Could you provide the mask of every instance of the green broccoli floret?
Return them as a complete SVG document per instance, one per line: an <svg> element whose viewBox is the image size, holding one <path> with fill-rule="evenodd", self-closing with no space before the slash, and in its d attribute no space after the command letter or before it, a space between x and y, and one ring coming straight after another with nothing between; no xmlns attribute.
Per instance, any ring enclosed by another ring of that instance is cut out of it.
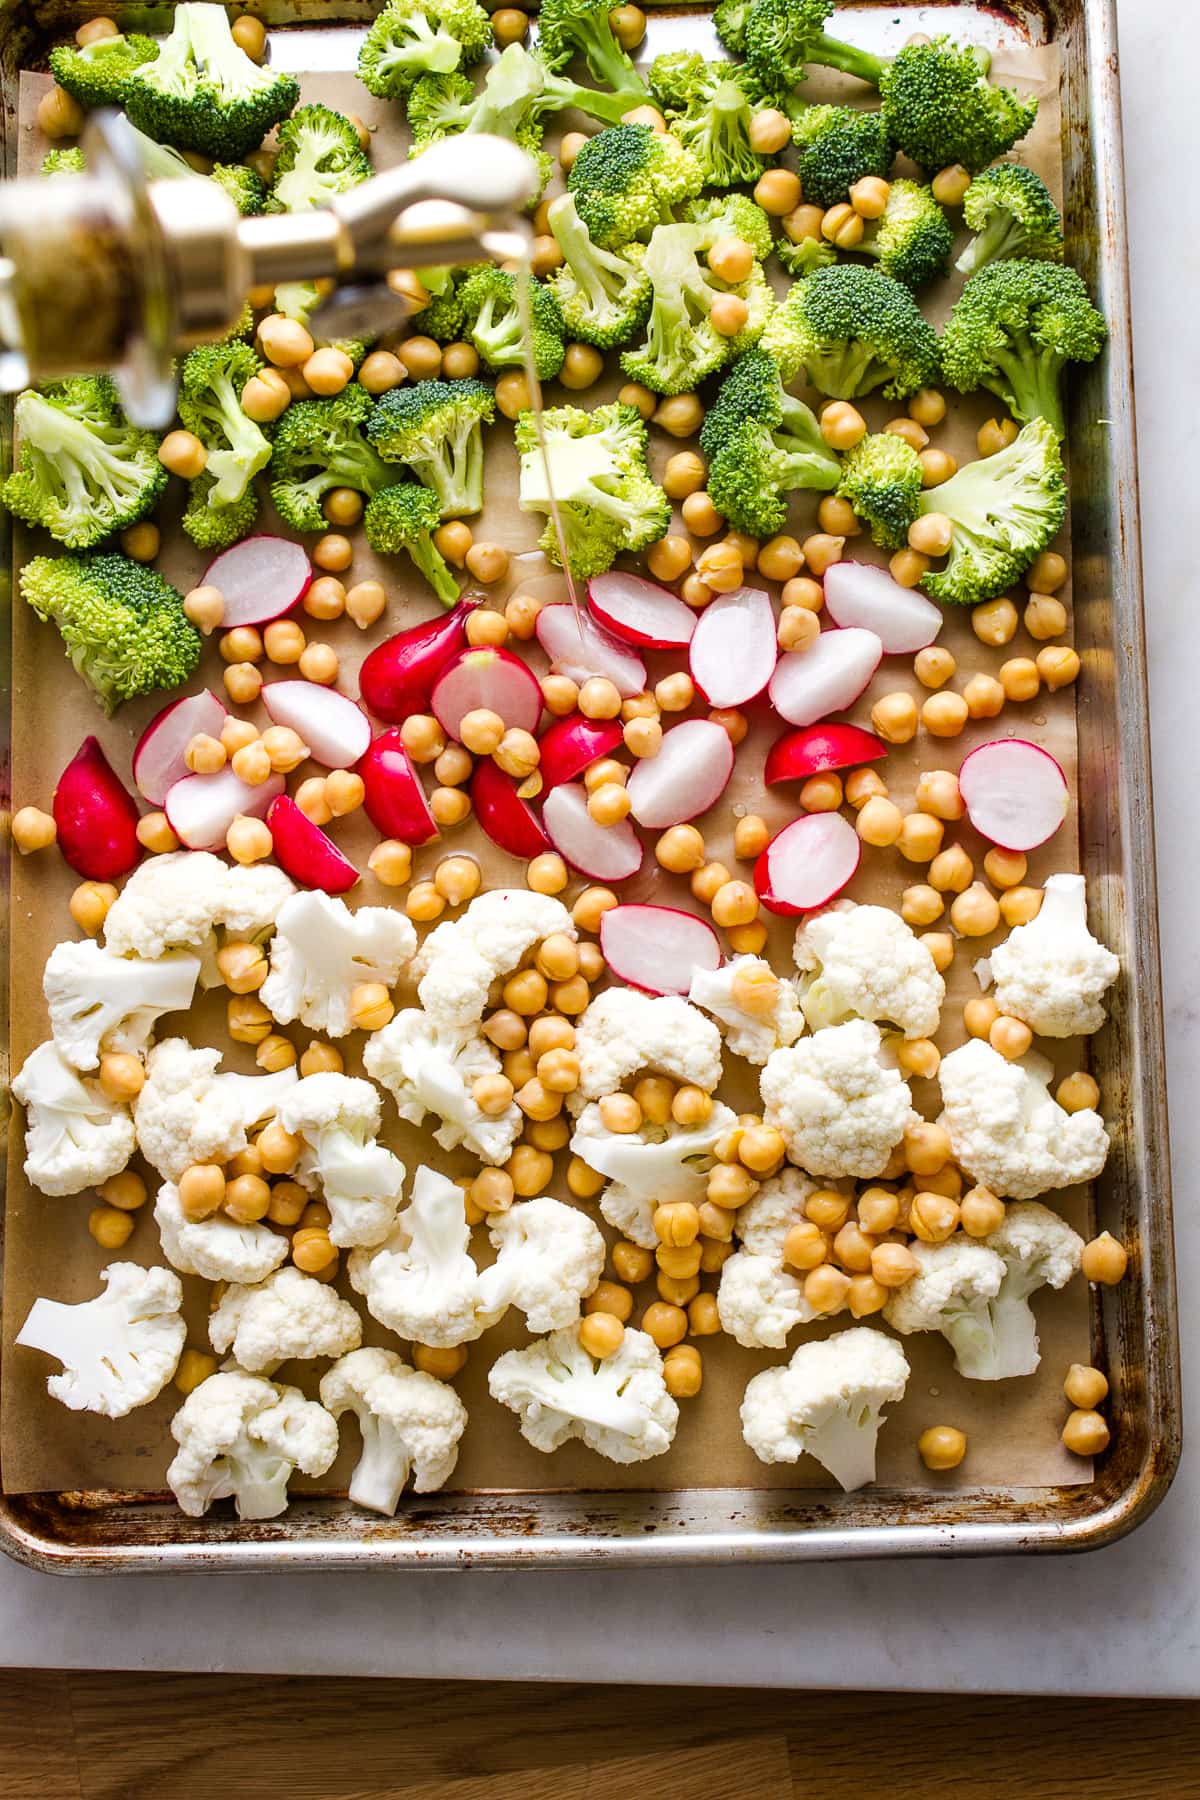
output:
<svg viewBox="0 0 1200 1800"><path fill-rule="evenodd" d="M695 157L669 134L657 133L644 124L617 124L592 136L580 150L572 166L567 184L593 242L607 249L617 249L634 239L648 237L656 225L672 220L676 208L699 195L704 180Z"/></svg>
<svg viewBox="0 0 1200 1800"><path fill-rule="evenodd" d="M370 499L364 514L364 529L368 544L378 553L391 555L406 551L445 608L450 609L459 600L459 588L454 576L433 541L441 517L437 496L418 482L385 487Z"/></svg>
<svg viewBox="0 0 1200 1800"><path fill-rule="evenodd" d="M857 516L868 525L874 542L882 548L897 550L907 545L909 528L920 510L923 473L918 454L908 442L893 432L868 434L846 453L837 493L851 504Z"/></svg>
<svg viewBox="0 0 1200 1800"><path fill-rule="evenodd" d="M326 492L338 487L349 487L370 497L393 482L395 471L386 466L364 433L374 402L362 387L352 383L331 399L295 402L285 411L276 428L269 470L271 498L283 521L297 531L323 531L327 525L320 504Z"/></svg>
<svg viewBox="0 0 1200 1800"><path fill-rule="evenodd" d="M650 68L650 86L664 111L671 134L695 156L701 168L705 186L723 188L757 181L767 164L767 158L751 149L749 134L760 90L749 73L727 62L706 62L699 54L668 53L655 59Z"/></svg>
<svg viewBox="0 0 1200 1800"><path fill-rule="evenodd" d="M991 263L968 280L945 325L941 345L942 370L948 383L967 394L982 387L1002 398L1017 420L1048 419L1060 437L1065 433L1062 394L1062 376L1069 363L1089 363L1099 355L1106 338L1105 320L1093 305L1082 280L1074 270L1044 261L1020 259Z"/></svg>
<svg viewBox="0 0 1200 1800"><path fill-rule="evenodd" d="M262 369L262 362L251 344L235 340L191 350L183 362L178 409L181 422L201 440L207 452L206 466L191 492L183 527L196 542L210 547L214 530L224 542L235 542L255 520L257 505L247 506L247 497L253 500L252 480L270 461L272 447L259 425L243 412L240 395L246 383ZM208 512L224 513L229 509L237 509L231 518L207 519Z"/></svg>
<svg viewBox="0 0 1200 1800"><path fill-rule="evenodd" d="M538 16L538 46L547 66L553 70L560 70L576 56L582 56L594 80L607 89L627 98L625 110L649 98L646 86L612 31L608 0L542 0Z"/></svg>
<svg viewBox="0 0 1200 1800"><path fill-rule="evenodd" d="M1040 416L1025 426L1013 442L991 456L965 465L949 480L921 495L918 514L940 513L952 520L953 536L945 567L927 573L920 584L932 597L943 603L971 605L997 596L1017 580L1056 536L1067 514L1067 485L1058 439L1051 423Z"/></svg>
<svg viewBox="0 0 1200 1800"><path fill-rule="evenodd" d="M475 378L452 380L426 380L390 390L378 400L367 424L367 436L388 462L405 464L418 480L437 495L442 519L478 513L483 505L484 457L482 426L495 418L495 399L491 388Z"/></svg>
<svg viewBox="0 0 1200 1800"><path fill-rule="evenodd" d="M748 243L758 261L765 261L774 246L769 215L749 197L741 193L727 192L690 201L681 209L684 221L715 226L715 237L738 238Z"/></svg>
<svg viewBox="0 0 1200 1800"><path fill-rule="evenodd" d="M812 385L828 396L851 400L881 387L887 398L902 398L935 381L939 366L937 337L906 288L879 270L853 265L820 268L791 287L786 300L767 323L762 346L776 356L784 381L791 381L803 366Z"/></svg>
<svg viewBox="0 0 1200 1800"><path fill-rule="evenodd" d="M824 441L812 410L784 390L775 361L761 350L751 350L737 360L727 375L701 429L700 444L709 464L707 486L715 507L734 528L758 537L775 535L786 522L788 495L797 490L831 491L837 485L841 470L839 459Z"/></svg>
<svg viewBox="0 0 1200 1800"><path fill-rule="evenodd" d="M217 479L205 470L189 484L188 502L181 521L184 532L199 549L214 552L228 548L249 533L257 520L259 508L258 494L250 486L239 499L227 505L220 504L213 498Z"/></svg>
<svg viewBox="0 0 1200 1800"><path fill-rule="evenodd" d="M481 59L492 44L491 18L475 0L390 0L371 27L359 50L358 71L360 78L371 93L379 98L400 98L424 73L450 74Z"/></svg>
<svg viewBox="0 0 1200 1800"><path fill-rule="evenodd" d="M834 0L751 0L744 23L744 52L746 61L768 91L794 87L805 80L808 65L832 67L877 86L887 63L880 58L826 34L824 27L834 9Z"/></svg>
<svg viewBox="0 0 1200 1800"><path fill-rule="evenodd" d="M559 305L567 337L605 349L628 344L645 323L651 305L651 285L649 275L620 252L606 250L593 243L579 215L574 194L568 193L557 196L548 209L549 226L565 258L563 265L549 278L549 287Z"/></svg>
<svg viewBox="0 0 1200 1800"><path fill-rule="evenodd" d="M847 201L851 187L868 176L886 178L894 161L894 147L881 114L840 105L795 105L788 108L792 123L793 140L800 153L796 166L806 203L826 209Z"/></svg>
<svg viewBox="0 0 1200 1800"><path fill-rule="evenodd" d="M720 41L732 55L739 57L744 54L746 21L749 13L751 0L719 0L713 15L713 22Z"/></svg>
<svg viewBox="0 0 1200 1800"><path fill-rule="evenodd" d="M56 82L86 109L123 106L128 79L136 69L153 61L160 48L153 39L143 35L129 34L102 38L83 46L72 44L55 47L49 54L49 66Z"/></svg>
<svg viewBox="0 0 1200 1800"><path fill-rule="evenodd" d="M455 341L459 338L462 322L462 310L459 293L470 271L445 267L422 268L418 272L421 285L430 296L429 302L413 314L410 322L414 330L444 344Z"/></svg>
<svg viewBox="0 0 1200 1800"><path fill-rule="evenodd" d="M1030 168L1017 164L1003 164L982 171L970 184L963 203L964 222L975 235L956 262L957 271L969 277L994 260L1024 258L1061 262L1064 254L1063 224L1045 181Z"/></svg>
<svg viewBox="0 0 1200 1800"><path fill-rule="evenodd" d="M263 211L265 196L264 184L256 172L243 163L231 164L214 164L209 178L227 194L241 215L246 216L256 215Z"/></svg>
<svg viewBox="0 0 1200 1800"><path fill-rule="evenodd" d="M785 235L777 240L774 246L778 259L785 270L796 279L803 279L821 268L833 266L837 261L837 252L833 245L823 237L806 236L795 242Z"/></svg>
<svg viewBox="0 0 1200 1800"><path fill-rule="evenodd" d="M939 37L931 43L907 45L883 71L879 81L884 121L898 148L928 172L959 163L974 174L1002 156L1031 129L1037 110L1037 97L1025 100L1011 90L992 85L986 77L991 58L977 48Z"/></svg>
<svg viewBox="0 0 1200 1800"><path fill-rule="evenodd" d="M184 614L181 595L152 568L115 553L90 556L37 557L25 565L20 574L20 592L39 618L57 624L67 653L78 674L90 685L103 708L110 714L124 701L156 690L177 688L191 676L200 660L203 639Z"/></svg>
<svg viewBox="0 0 1200 1800"><path fill-rule="evenodd" d="M296 213L330 205L335 198L365 181L372 174L370 162L360 145L356 129L350 120L327 106L315 103L302 106L280 126L277 136L278 150L265 210L269 213L283 212Z"/></svg>
<svg viewBox="0 0 1200 1800"><path fill-rule="evenodd" d="M83 173L86 167L84 153L78 146L54 148L47 152L40 166L40 173L47 177L67 173Z"/></svg>
<svg viewBox="0 0 1200 1800"><path fill-rule="evenodd" d="M929 188L907 179L892 180L885 209L878 219L867 224L864 238L855 250L875 258L881 271L912 289L945 275L953 244L953 229L947 216Z"/></svg>
<svg viewBox="0 0 1200 1800"><path fill-rule="evenodd" d="M200 152L226 163L238 161L260 144L267 132L290 113L299 99L299 86L294 76L257 65L234 41L224 6L199 0L185 0L174 9L172 34L161 44L157 58L132 71L121 96L131 121L158 141Z"/></svg>
<svg viewBox="0 0 1200 1800"><path fill-rule="evenodd" d="M644 251L637 250L637 259L651 283L652 300L645 342L623 352L620 365L627 377L665 395L689 391L760 337L774 298L757 262L748 281L734 285L721 281L700 259L718 236L713 224L658 225ZM710 321L713 302L721 295L731 293L745 299L752 309L746 328L735 338L723 336Z"/></svg>
<svg viewBox="0 0 1200 1800"><path fill-rule="evenodd" d="M671 505L664 492L650 477L647 464L648 432L636 409L614 402L589 411L569 405L547 410L543 418L544 450L532 413L522 412L516 421L515 438L520 458L519 504L523 510L547 514L547 524L538 542L549 561L561 565L561 552L550 511L555 504L562 525L570 573L582 579L608 570L622 551L637 552L662 538L670 527Z"/></svg>
<svg viewBox="0 0 1200 1800"><path fill-rule="evenodd" d="M105 377L80 377L22 393L15 406L15 428L19 446L17 464L0 491L2 504L27 524L44 526L60 543L83 550L146 516L155 507L166 485L167 472L159 460L156 434L130 426L121 411L113 384Z"/></svg>
<svg viewBox="0 0 1200 1800"><path fill-rule="evenodd" d="M521 287L515 274L488 265L475 271L460 289L463 332L491 371L523 367L525 352ZM545 284L532 278L527 281L528 306L533 360L539 380L551 380L559 373L565 354L564 324L557 300Z"/></svg>

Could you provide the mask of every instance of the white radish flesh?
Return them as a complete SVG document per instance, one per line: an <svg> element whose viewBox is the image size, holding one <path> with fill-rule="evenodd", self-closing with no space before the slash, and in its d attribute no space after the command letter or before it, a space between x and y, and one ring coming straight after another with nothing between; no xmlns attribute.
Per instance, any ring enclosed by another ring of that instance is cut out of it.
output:
<svg viewBox="0 0 1200 1800"><path fill-rule="evenodd" d="M912 654L936 641L945 618L940 606L915 590L901 585L884 569L875 564L848 561L835 563L827 571L824 579L825 609L838 627L863 627L878 635L885 654Z"/></svg>
<svg viewBox="0 0 1200 1800"><path fill-rule="evenodd" d="M273 723L293 729L308 747L313 759L327 768L348 769L364 755L371 741L371 728L367 717L353 701L332 689L304 680L272 682L262 689L261 699Z"/></svg>
<svg viewBox="0 0 1200 1800"><path fill-rule="evenodd" d="M806 650L784 654L779 660L769 686L770 699L780 715L795 726L807 726L850 707L868 685L884 653L880 638L872 631L855 627L823 632Z"/></svg>
<svg viewBox="0 0 1200 1800"><path fill-rule="evenodd" d="M713 928L697 916L674 908L644 904L623 904L609 910L601 919L600 947L611 972L624 982L656 995L687 995L696 970L712 972L720 968L723 953Z"/></svg>
<svg viewBox="0 0 1200 1800"><path fill-rule="evenodd" d="M633 817L646 828L662 830L701 815L716 803L729 781L734 765L734 749L724 728L710 720L686 720L665 734L658 755L638 761L627 783Z"/></svg>
<svg viewBox="0 0 1200 1800"><path fill-rule="evenodd" d="M716 596L700 614L690 646L691 678L712 707L738 707L760 694L769 683L779 657L776 620L770 596L762 590L746 587Z"/></svg>
<svg viewBox="0 0 1200 1800"><path fill-rule="evenodd" d="M197 735L219 736L228 715L226 708L217 696L207 689L198 694L184 697L163 708L145 728L133 752L132 771L135 784L145 799L155 806L161 806L170 787L190 773L185 756L188 743Z"/></svg>
<svg viewBox="0 0 1200 1800"><path fill-rule="evenodd" d="M1029 851L1049 839L1061 827L1069 808L1069 787L1059 763L1047 752L1026 740L1000 739L981 746L964 758L959 771L959 786L971 825L990 842L1011 851Z"/></svg>
<svg viewBox="0 0 1200 1800"><path fill-rule="evenodd" d="M765 848L754 869L755 888L766 909L781 915L797 915L825 905L843 890L857 870L862 848L855 829L838 813L814 813L801 816L786 827Z"/></svg>
<svg viewBox="0 0 1200 1800"><path fill-rule="evenodd" d="M539 643L549 658L554 671L566 675L580 685L592 677L603 677L612 681L624 699L644 691L646 684L646 667L640 656L584 613L577 616L570 604L556 604L545 608L538 614L536 630Z"/></svg>
<svg viewBox="0 0 1200 1800"><path fill-rule="evenodd" d="M282 775L273 775L260 785L252 786L240 780L230 766L212 774L192 774L173 784L165 797L164 807L170 827L189 850L223 850L230 825L240 814L262 819L278 795L284 791L285 783Z"/></svg>
<svg viewBox="0 0 1200 1800"><path fill-rule="evenodd" d="M219 555L207 568L203 582L220 590L223 602L222 628L265 623L284 614L297 604L312 581L312 567L303 547L285 538L258 534L245 539Z"/></svg>
<svg viewBox="0 0 1200 1800"><path fill-rule="evenodd" d="M608 827L598 825L587 810L587 791L581 784L562 784L545 797L542 816L543 827L557 850L578 871L591 879L608 882L628 879L640 870L643 857L642 844L627 819Z"/></svg>
<svg viewBox="0 0 1200 1800"><path fill-rule="evenodd" d="M647 579L615 569L588 581L589 606L594 617L604 627L627 643L644 648L683 648L690 642L696 627L696 614L671 591Z"/></svg>
<svg viewBox="0 0 1200 1800"><path fill-rule="evenodd" d="M541 687L526 663L506 650L482 647L462 651L437 680L432 691L431 708L445 732L452 738L459 739L463 717L474 711L486 710L500 716L506 728L535 732L542 710Z"/></svg>

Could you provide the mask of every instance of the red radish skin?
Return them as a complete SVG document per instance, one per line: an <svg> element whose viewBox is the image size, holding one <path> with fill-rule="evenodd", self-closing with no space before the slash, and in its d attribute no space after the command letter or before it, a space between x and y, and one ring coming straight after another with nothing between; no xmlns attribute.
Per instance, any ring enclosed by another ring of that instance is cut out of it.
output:
<svg viewBox="0 0 1200 1800"><path fill-rule="evenodd" d="M775 742L768 753L764 769L764 784L771 785L791 780L804 780L816 774L858 766L885 758L888 748L886 743L871 732L851 724L831 723L789 732Z"/></svg>
<svg viewBox="0 0 1200 1800"><path fill-rule="evenodd" d="M550 660L552 671L566 675L581 685L593 676L612 680L624 700L642 692L646 686L646 666L639 655L584 612L577 616L571 606L565 603L544 607L537 616L536 630L539 643Z"/></svg>
<svg viewBox="0 0 1200 1800"><path fill-rule="evenodd" d="M999 739L971 751L959 767L959 785L970 823L983 837L1004 849L1025 852L1042 844L1057 832L1068 814L1070 795L1065 775L1054 757L1038 746L1021 739Z"/></svg>
<svg viewBox="0 0 1200 1800"><path fill-rule="evenodd" d="M364 661L359 672L360 694L368 710L386 724L401 724L411 713L428 711L433 686L450 661L467 646L467 620L481 602L465 597L450 611L394 635L373 649Z"/></svg>
<svg viewBox="0 0 1200 1800"><path fill-rule="evenodd" d="M88 736L64 770L55 789L52 805L59 849L70 868L86 879L110 882L134 869L143 852L135 834L139 815L136 802L118 779L96 737Z"/></svg>
<svg viewBox="0 0 1200 1800"><path fill-rule="evenodd" d="M825 609L836 627L863 627L875 633L882 643L884 654L912 654L936 641L945 619L940 606L914 589L904 587L879 565L850 560L833 564L824 577Z"/></svg>
<svg viewBox="0 0 1200 1800"><path fill-rule="evenodd" d="M788 824L767 846L755 864L754 886L764 907L777 915L796 916L827 904L845 888L857 870L862 848L855 829L838 812L807 814Z"/></svg>
<svg viewBox="0 0 1200 1800"><path fill-rule="evenodd" d="M626 819L611 827L598 826L587 811L587 793L582 784L563 784L547 795L543 808L543 824L554 848L580 873L593 880L611 882L629 879L639 871L644 856L641 842Z"/></svg>
<svg viewBox="0 0 1200 1800"><path fill-rule="evenodd" d="M343 894L355 886L360 878L359 873L326 834L306 816L290 796L284 794L275 799L267 816L267 824L272 834L275 859L287 874L301 886L334 895Z"/></svg>
<svg viewBox="0 0 1200 1800"><path fill-rule="evenodd" d="M733 771L735 751L724 728L712 721L697 719L682 722L664 735L658 755L637 762L627 784L633 818L647 829L662 830L692 819L709 810L722 795Z"/></svg>
<svg viewBox="0 0 1200 1800"><path fill-rule="evenodd" d="M526 663L505 649L484 647L463 650L446 666L432 690L431 707L447 736L459 740L462 720L471 711L486 710L499 715L507 729L521 729L535 733L542 711L541 687Z"/></svg>
<svg viewBox="0 0 1200 1800"><path fill-rule="evenodd" d="M314 577L307 553L299 544L278 536L254 535L218 555L205 572L202 583L218 588L224 602L222 629L267 623L296 607Z"/></svg>
<svg viewBox="0 0 1200 1800"><path fill-rule="evenodd" d="M135 787L152 806L161 807L170 787L189 773L185 757L187 745L195 735L206 734L218 738L228 715L226 707L214 693L206 689L199 693L178 699L161 710L143 731L133 752L132 770Z"/></svg>
<svg viewBox="0 0 1200 1800"><path fill-rule="evenodd" d="M670 590L642 577L615 570L589 579L588 600L592 617L602 626L625 643L641 648L684 648L690 643L697 624L696 614Z"/></svg>
<svg viewBox="0 0 1200 1800"><path fill-rule="evenodd" d="M825 631L804 651L789 652L780 657L769 685L770 698L780 716L797 727L814 724L851 706L868 685L882 657L884 648L876 633L858 627Z"/></svg>
<svg viewBox="0 0 1200 1800"><path fill-rule="evenodd" d="M540 760L539 766L544 792L572 780L598 759L609 756L623 745L623 729L619 720L591 720L576 712L554 722L539 739Z"/></svg>
<svg viewBox="0 0 1200 1800"><path fill-rule="evenodd" d="M687 995L696 970L711 972L721 968L722 956L719 940L710 926L695 915L672 908L647 904L623 904L609 910L600 921L600 947L611 972L625 983L656 995Z"/></svg>
<svg viewBox="0 0 1200 1800"><path fill-rule="evenodd" d="M384 838L396 838L414 847L431 841L440 835L417 774L397 728L390 728L375 738L357 767L365 786L364 808L370 821Z"/></svg>
<svg viewBox="0 0 1200 1800"><path fill-rule="evenodd" d="M518 782L498 768L491 758L484 758L477 764L471 784L471 796L475 815L489 839L508 854L527 861L554 848L532 809L517 793Z"/></svg>
<svg viewBox="0 0 1200 1800"><path fill-rule="evenodd" d="M368 719L357 704L336 690L303 679L270 683L263 688L260 698L273 723L293 729L308 747L313 760L330 769L349 769L364 755L371 741L371 729Z"/></svg>
<svg viewBox="0 0 1200 1800"><path fill-rule="evenodd" d="M224 849L229 827L239 814L264 819L274 800L285 790L283 775L273 775L264 783L254 786L245 784L228 765L217 773L189 775L173 785L165 797L164 808L169 824L181 842L189 849L215 851Z"/></svg>
<svg viewBox="0 0 1200 1800"><path fill-rule="evenodd" d="M711 706L722 708L742 706L766 689L779 659L776 618L769 594L756 588L742 587L725 594L718 594L700 614L690 646L690 665L693 682Z"/></svg>

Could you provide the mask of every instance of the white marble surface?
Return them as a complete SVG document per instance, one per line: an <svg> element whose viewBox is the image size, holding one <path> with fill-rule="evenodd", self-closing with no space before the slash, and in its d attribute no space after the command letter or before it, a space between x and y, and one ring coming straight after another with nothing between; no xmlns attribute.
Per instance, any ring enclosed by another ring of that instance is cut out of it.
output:
<svg viewBox="0 0 1200 1800"><path fill-rule="evenodd" d="M1200 1695L1200 1563L1194 1551L1200 1462L1187 1456L1173 1490L1155 1517L1128 1540L1090 1557L675 1572L373 1576L319 1578L68 1580L32 1574L0 1558L0 1665L664 1682L695 1684L1172 1695ZM1172 0L1119 0L1129 185L1158 820L1181 1291L1200 1281L1200 1240L1192 1229L1194 1171L1200 1163L1200 1116L1189 1102L1200 1070L1200 967L1194 947L1198 803L1195 779L1196 614L1191 507L1170 472L1196 444L1200 365L1194 334L1200 209L1178 173L1195 162L1190 70L1200 49L1200 7ZM1200 1424L1200 1335L1186 1303L1183 1312L1188 1429Z"/></svg>

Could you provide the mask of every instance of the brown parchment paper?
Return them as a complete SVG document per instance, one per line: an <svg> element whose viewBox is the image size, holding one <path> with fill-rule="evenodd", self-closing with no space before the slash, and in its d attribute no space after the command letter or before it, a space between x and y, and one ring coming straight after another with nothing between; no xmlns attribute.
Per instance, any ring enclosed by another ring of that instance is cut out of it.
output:
<svg viewBox="0 0 1200 1800"><path fill-rule="evenodd" d="M12 1342L36 1295L80 1301L97 1292L99 1271L111 1260L161 1261L151 1205L136 1217L135 1233L117 1257L96 1247L85 1227L95 1194L52 1200L31 1189L22 1172L22 1133L17 1123L9 1152L0 1445L5 1491L161 1490L173 1447L167 1425L180 1400L174 1389L119 1423L69 1412L47 1396L45 1380L58 1366ZM1088 1466L1063 1451L1061 1380L1071 1360L1089 1360L1088 1305L1079 1279L1064 1293L1036 1297L1044 1360L1036 1377L994 1384L968 1383L953 1373L948 1346L933 1333L903 1339L913 1371L906 1398L892 1413L879 1443L878 1482L901 1488L1055 1484L1088 1479ZM741 1440L737 1407L751 1373L787 1359L784 1352L747 1353L724 1336L702 1340L706 1379L701 1396L685 1403L673 1450L651 1463L621 1468L573 1444L546 1458L520 1438L516 1418L489 1398L486 1372L500 1352L527 1339L516 1312L477 1344L457 1385L471 1414L453 1489L651 1489L828 1486L827 1477L810 1458L793 1468L764 1469ZM65 663L57 633L15 602L13 804L48 804L58 776L87 732L97 733L120 776L129 781L131 748L162 699L127 706L108 723ZM76 934L65 906L75 879L56 853L12 861L12 1067L48 1035L40 973L55 941ZM1074 789L1076 749L1072 692L1017 706L945 743L920 733L914 745L891 750L884 772L894 799L911 806L920 768L956 767L969 749L999 733L1031 737L1055 753ZM474 532L508 546L512 568L494 598L525 589L547 599L565 598L563 582L534 547L544 521L518 512L512 433L503 421L491 430L487 453L486 509ZM737 816L756 811L776 830L798 810L793 790L761 785L764 753L783 727L760 702L721 805L700 822L711 854L733 867L732 832ZM388 633L435 613L435 604L404 558L378 565L358 532L352 579L378 575L390 594L386 619L366 634L347 622L306 628L335 644L342 661L339 686L353 694L362 656ZM1051 48L997 54L995 73L1041 96L1038 124L1019 152L1060 191L1058 53ZM360 113L371 127L377 168L404 155L397 111L369 98L352 74L306 76L303 96ZM949 610L940 641L959 661L953 685L1037 648L1021 630L1004 650L987 650L973 636L968 615ZM521 881L522 871L471 823L415 855L414 879L452 849L477 855L489 887ZM866 853L849 895L896 907L902 888L924 875L895 851ZM918 1432L935 1421L956 1423L969 1434L970 1454L956 1475L930 1477L915 1454ZM940 1044L946 1051L962 1040L961 1003L978 989L971 967L993 940L964 940L951 971ZM163 571L182 591L195 584L206 561L177 529L182 487L174 482L164 522ZM955 403L933 439L963 461L975 455L974 431L999 405L984 396ZM457 1175L473 1165L396 1120L386 1095L387 1138L411 1169L423 1159ZM211 995L178 1030L226 1050L226 1067L253 1071L252 1052L225 1040L222 999ZM683 879L665 874L650 856L623 896L697 908ZM1053 842L1030 858L1030 881L1079 865L1075 809ZM880 694L903 687L922 697L909 658L890 658L852 711L863 723ZM45 77L26 75L22 87L22 173L36 167L46 147L30 123ZM654 17L654 50L708 42L706 20ZM339 1463L319 1483L297 1479L295 1487L342 1492L358 1452L357 1428L347 1419ZM209 1284L184 1277L190 1344L204 1347ZM730 1056L724 1094L738 1110L757 1105L754 1071ZM363 869L374 835L361 814L337 826L338 841ZM768 953L781 973L791 969L791 924L775 921ZM789 527L801 538L816 527L817 496L795 496ZM1084 1192L1056 1195L1054 1204L1082 1231L1089 1213ZM402 903L367 874L349 904ZM1041 1045L1063 1074L1081 1063L1080 1044ZM220 686L221 664L213 643L192 686ZM916 1082L914 1103L931 1117L940 1109L937 1082ZM811 98L836 98L856 85L834 77L813 80ZM655 431L650 451L656 473L680 445ZM987 846L964 827L946 832L980 863ZM324 1363L282 1370L312 1394ZM875 430L902 408L873 399L864 408ZM939 319L957 288L947 285L921 301ZM611 379L582 398L590 406L613 396L620 379ZM803 1339L852 1322L845 1316L792 1337L788 1353ZM396 1342L362 1311L367 1342ZM16 562L49 547L22 535ZM863 536L851 545L854 556L883 560ZM650 655L650 682L671 668L671 659ZM483 1228L473 1234L481 1262L491 1258ZM360 1070L358 1039L351 1041L346 1066ZM635 1319L654 1294L650 1283L639 1293ZM258 529L278 528L267 501ZM551 385L546 402L578 399ZM561 1154L555 1191L567 1199ZM400 984L398 1004L414 1003L412 988ZM539 673L544 665L535 645L529 658ZM291 1031L301 1048L311 1034Z"/></svg>

